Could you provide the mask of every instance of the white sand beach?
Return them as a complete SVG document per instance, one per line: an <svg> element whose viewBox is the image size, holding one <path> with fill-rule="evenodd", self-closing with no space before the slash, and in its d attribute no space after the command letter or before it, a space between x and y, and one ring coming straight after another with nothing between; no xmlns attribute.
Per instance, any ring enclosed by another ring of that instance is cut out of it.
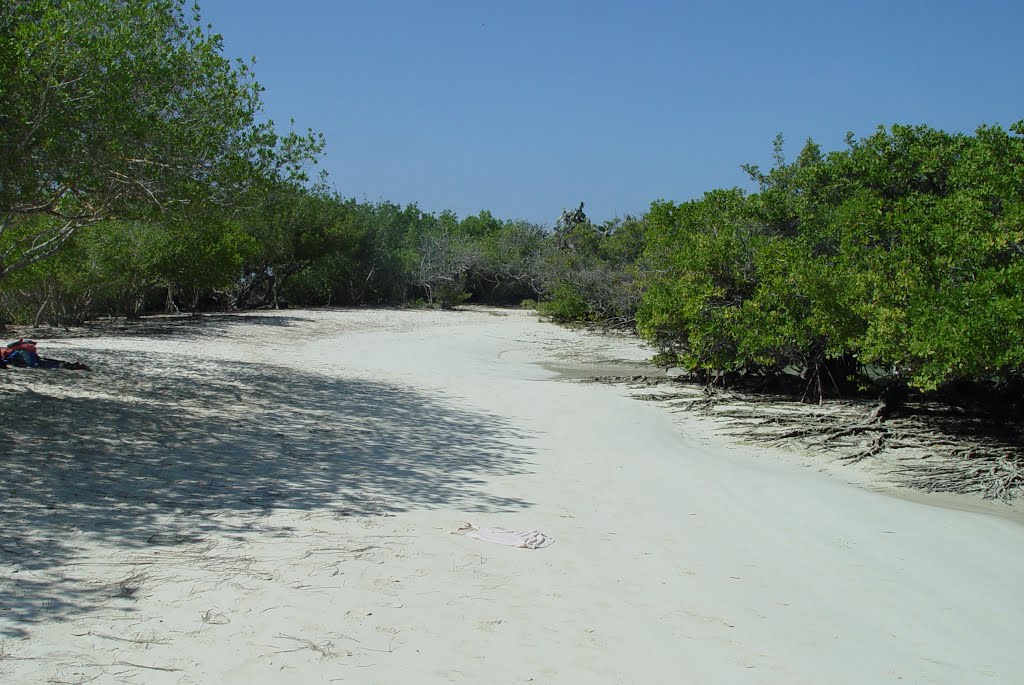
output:
<svg viewBox="0 0 1024 685"><path fill-rule="evenodd" d="M691 683L819 685L1023 683L1024 527L1015 517L932 505L879 491L861 478L805 456L730 442L705 419L630 398L625 388L565 381L551 368L583 364L636 365L652 354L639 341L559 328L525 311L473 309L455 312L380 310L265 312L168 320L166 331L144 327L108 336L41 341L43 355L89 361L94 372L3 371L4 425L0 443L0 683L366 683ZM546 533L555 543L537 551L503 546L448 533L466 523Z"/></svg>

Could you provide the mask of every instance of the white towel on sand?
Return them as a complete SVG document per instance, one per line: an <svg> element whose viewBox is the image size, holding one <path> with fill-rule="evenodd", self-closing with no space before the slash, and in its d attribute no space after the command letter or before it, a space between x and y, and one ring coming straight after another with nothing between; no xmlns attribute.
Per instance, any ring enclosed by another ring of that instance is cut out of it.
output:
<svg viewBox="0 0 1024 685"><path fill-rule="evenodd" d="M553 543L554 539L536 530L524 532L515 531L499 528L478 528L470 523L465 523L450 534L462 534L468 537L498 544L530 549L537 549L545 547Z"/></svg>

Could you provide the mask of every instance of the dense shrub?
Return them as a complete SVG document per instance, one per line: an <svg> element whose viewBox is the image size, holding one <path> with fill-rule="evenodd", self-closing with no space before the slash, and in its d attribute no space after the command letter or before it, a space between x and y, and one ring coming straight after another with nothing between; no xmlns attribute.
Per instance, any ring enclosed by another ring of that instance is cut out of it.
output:
<svg viewBox="0 0 1024 685"><path fill-rule="evenodd" d="M981 127L974 136L948 134L925 127L893 126L860 140L848 136L848 149L823 156L810 141L793 164L778 163L768 174L749 166L760 192L716 191L687 203L655 202L648 216L646 290L639 314L639 330L688 368L743 374L765 374L795 368L824 385L840 386L854 368L862 377L879 376L925 390L964 380L991 383L1009 382L1024 366L1024 166L1024 125L1018 124L1011 134L997 127Z"/></svg>

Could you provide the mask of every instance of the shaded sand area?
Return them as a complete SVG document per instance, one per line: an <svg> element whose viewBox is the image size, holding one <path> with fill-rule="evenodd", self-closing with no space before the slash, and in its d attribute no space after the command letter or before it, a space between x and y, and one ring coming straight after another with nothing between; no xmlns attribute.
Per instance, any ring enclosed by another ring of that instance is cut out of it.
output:
<svg viewBox="0 0 1024 685"><path fill-rule="evenodd" d="M551 368L635 368L650 353L634 341L560 329L519 311L474 310L450 313L407 311L302 311L207 317L157 330L46 342L46 355L89 360L94 373L9 371L3 374L4 427L0 437L0 683L790 683L1024 683L1020 638L1024 633L1024 526L1008 517L934 506L891 496L823 472L804 456L728 443L706 421L630 399L623 388L568 381ZM544 532L556 539L547 549L527 551L448 534L463 523Z"/></svg>

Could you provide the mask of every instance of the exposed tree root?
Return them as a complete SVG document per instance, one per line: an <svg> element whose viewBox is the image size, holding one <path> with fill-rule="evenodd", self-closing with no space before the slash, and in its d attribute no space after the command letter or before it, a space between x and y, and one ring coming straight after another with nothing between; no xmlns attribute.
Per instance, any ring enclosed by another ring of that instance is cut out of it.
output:
<svg viewBox="0 0 1024 685"><path fill-rule="evenodd" d="M987 499L1011 500L1024 494L1024 462L1019 451L1015 454L1010 452L1003 453L979 452L972 450L956 450L956 455L932 462L914 463L895 469L908 485L930 492L975 493Z"/></svg>
<svg viewBox="0 0 1024 685"><path fill-rule="evenodd" d="M837 401L821 406L794 402L785 398L748 395L706 386L701 392L694 388L687 393L644 393L636 398L664 403L674 409L699 412L716 419L729 421L728 435L774 446L797 445L834 456L841 462L854 463L877 457L883 470L899 484L929 492L973 494L1008 502L1024 495L1024 429L1015 422L998 421L985 414L940 404L904 404L898 410L884 401L866 411L868 404L862 401Z"/></svg>

